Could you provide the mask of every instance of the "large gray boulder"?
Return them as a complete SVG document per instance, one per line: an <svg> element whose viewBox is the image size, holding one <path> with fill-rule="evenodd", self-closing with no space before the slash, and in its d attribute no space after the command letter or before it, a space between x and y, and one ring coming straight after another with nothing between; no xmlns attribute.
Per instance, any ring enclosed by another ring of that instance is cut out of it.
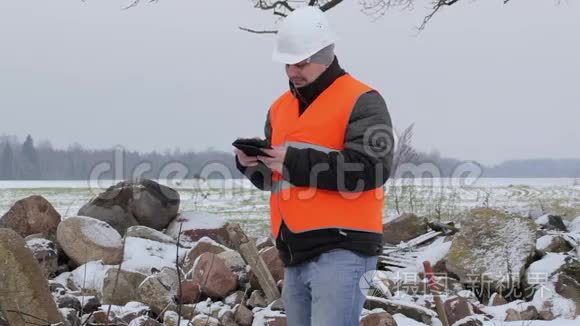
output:
<svg viewBox="0 0 580 326"><path fill-rule="evenodd" d="M79 210L78 215L89 216L106 222L115 228L119 233L124 234L128 227L136 225L143 225L158 230L162 230L167 227L172 220L176 217L179 209L180 201L179 193L173 189L159 184L156 182L148 179L144 179L138 182L134 182L124 181L112 186L85 205Z"/></svg>
<svg viewBox="0 0 580 326"><path fill-rule="evenodd" d="M471 284L478 283L482 280L494 290L502 286L506 286L512 282L520 282L524 274L526 265L530 262L534 255L536 242L536 226L532 219L487 208L476 208L469 212L467 218L462 225L461 231L454 237L446 262L446 267L449 272L458 276L461 282Z"/></svg>
<svg viewBox="0 0 580 326"><path fill-rule="evenodd" d="M54 301L42 270L21 236L11 229L0 229L0 306L5 313L4 317L11 326L22 326L37 323L42 320L50 324L56 324L64 321Z"/></svg>

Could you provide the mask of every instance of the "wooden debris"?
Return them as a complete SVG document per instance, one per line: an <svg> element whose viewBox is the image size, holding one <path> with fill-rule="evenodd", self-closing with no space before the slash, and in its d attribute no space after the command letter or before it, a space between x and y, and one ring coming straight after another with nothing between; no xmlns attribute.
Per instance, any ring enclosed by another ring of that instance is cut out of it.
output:
<svg viewBox="0 0 580 326"><path fill-rule="evenodd" d="M241 228L239 224L235 223L228 223L226 227L232 246L238 251L250 267L257 278L268 303L272 302L280 297L280 293L278 288L274 279L262 258L259 256L257 248L253 241L250 241Z"/></svg>

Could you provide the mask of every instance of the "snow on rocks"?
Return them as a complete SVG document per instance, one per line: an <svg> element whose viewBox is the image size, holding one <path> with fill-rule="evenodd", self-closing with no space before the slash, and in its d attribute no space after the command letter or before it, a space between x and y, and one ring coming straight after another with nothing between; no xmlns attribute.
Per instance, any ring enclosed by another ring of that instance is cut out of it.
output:
<svg viewBox="0 0 580 326"><path fill-rule="evenodd" d="M131 321L128 326L161 326L162 324L155 320L147 316L139 316Z"/></svg>
<svg viewBox="0 0 580 326"><path fill-rule="evenodd" d="M534 275L551 275L559 269L563 264L564 266L566 259L570 256L560 253L547 253L543 258L533 263L528 267L527 272L527 276Z"/></svg>
<svg viewBox="0 0 580 326"><path fill-rule="evenodd" d="M187 211L179 214L167 227L166 234L176 239L178 239L180 227L182 234L181 232L180 242L185 244L195 242L206 236L216 241L221 244L229 247L229 236L226 229L227 220L220 216L206 212L194 211Z"/></svg>
<svg viewBox="0 0 580 326"><path fill-rule="evenodd" d="M123 258L123 246L122 239L119 233L112 228L109 224L93 218L84 216L67 217L59 225L57 231L57 239L59 244L67 255L80 265L92 261L101 260L106 264L112 265L119 264Z"/></svg>
<svg viewBox="0 0 580 326"><path fill-rule="evenodd" d="M120 198L103 201L97 210L117 214L110 222L128 223L128 229L122 226L125 238L106 223L108 217L102 214L98 219L82 216L65 217L56 230L56 243L47 235L32 235L26 239L28 250L41 264L53 258L42 279L57 274L49 283L49 294L61 317L68 322L104 324L143 325L193 326L197 325L242 326L286 325L286 317L282 300L267 302L249 267L238 251L232 249L226 229L226 218L205 212L183 212L171 221L165 216L158 221L150 220L144 223L126 213L139 211L127 205L138 200L132 196L144 189L148 203L139 218L150 216L159 202L147 187L127 184L114 190L123 193ZM462 226L445 228L446 224L425 221L423 217L407 214L387 222L384 237L396 243L385 248L395 252L393 258L405 261L402 266L382 264L385 270L374 273L372 287L380 286L382 292L372 292L375 297L367 297L359 325L439 325L432 295L425 278L422 262L429 261L436 272L452 272L446 276L436 274L435 281L444 287L441 295L448 318L454 326L481 326L499 322L510 326L521 320L534 320L534 324L542 325L539 319L555 321L544 325L551 326L565 325L580 313L580 264L576 258L580 242L580 217L570 222L548 214L535 219L519 216L488 208L480 208L470 211ZM463 278L469 271L480 275L494 273L522 276L523 285L532 287L526 298L518 298L498 288L491 297L466 290L472 278ZM260 254L277 284L283 282L284 268L271 238L263 237L255 240ZM545 275L544 282L537 282L537 274ZM398 273L414 273L413 281L409 281L409 274ZM166 222L167 230L159 227Z"/></svg>
<svg viewBox="0 0 580 326"><path fill-rule="evenodd" d="M540 254L544 255L548 252L556 253L563 252L567 252L575 248L570 244L570 240L564 235L546 235L537 239L536 244L536 248Z"/></svg>
<svg viewBox="0 0 580 326"><path fill-rule="evenodd" d="M135 271L151 276L152 270L160 270L166 267L175 268L177 256L179 253L179 261L180 263L187 252L187 249L179 248L174 244L169 244L141 238L130 237L126 237L125 242L124 259L122 265L124 269Z"/></svg>
<svg viewBox="0 0 580 326"><path fill-rule="evenodd" d="M400 300L387 299L378 297L368 296L364 304L364 308L370 310L380 308L393 315L399 313L401 313L417 321L428 325L432 325L432 321L437 315L434 311L414 303Z"/></svg>
<svg viewBox="0 0 580 326"><path fill-rule="evenodd" d="M539 217L535 220L536 224L540 225L543 229L550 230L554 230L568 232L567 228L562 219L560 216L548 214L546 214Z"/></svg>
<svg viewBox="0 0 580 326"><path fill-rule="evenodd" d="M154 241L167 244L175 244L176 240L169 236L161 232L151 228L145 226L139 225L135 225L137 226L132 226L127 229L125 235L128 237L140 238Z"/></svg>
<svg viewBox="0 0 580 326"><path fill-rule="evenodd" d="M193 266L194 261L202 254L208 252L215 254L219 254L230 249L227 247L218 243L205 235L192 245L192 248L186 253L183 266L183 271L189 272Z"/></svg>
<svg viewBox="0 0 580 326"><path fill-rule="evenodd" d="M556 292L552 284L547 284L539 286L533 298L532 303L539 312L540 318L546 320L552 320L558 318L573 319L576 315L575 311L576 311L575 303L571 300L565 298Z"/></svg>
<svg viewBox="0 0 580 326"><path fill-rule="evenodd" d="M32 238L26 240L26 246L30 249L33 254L34 258L38 261L43 271L46 278L50 277L56 273L58 269L58 252L55 243L47 239L43 238Z"/></svg>
<svg viewBox="0 0 580 326"><path fill-rule="evenodd" d="M580 233L580 216L578 216L569 224L568 228L571 233Z"/></svg>
<svg viewBox="0 0 580 326"><path fill-rule="evenodd" d="M414 247L389 247L389 253L394 251L393 259L414 260L414 264L395 265L389 264L382 267L386 270L376 273L374 278L389 289L392 296L391 300L418 305L422 307L433 308L433 302L429 298L421 263L427 260L433 265L435 272L444 272L452 276L459 276L464 287L477 290L480 286L472 283L494 275L517 277L504 285L500 278L492 279L485 289L489 292L479 291L479 297L489 303L487 307L483 305L475 298L467 300L464 308L458 313L452 310L462 305L460 300L451 305L454 293L461 296L464 291L456 292L446 287L444 292L447 299L448 318L459 325L481 325L488 321L523 320L557 320L561 318L571 319L580 313L580 266L577 253L580 242L580 233L574 233L580 220L569 223L551 215L545 215L536 220L486 208L479 208L471 211L457 234L438 236ZM435 279L439 285L441 276L436 274ZM571 232L566 232L562 225L569 228ZM494 288L505 296L493 292ZM544 275L542 280L537 279L539 275ZM412 281L408 278L415 273ZM488 287L494 284L501 287ZM411 314L405 311L407 317Z"/></svg>
<svg viewBox="0 0 580 326"><path fill-rule="evenodd" d="M405 315L401 313L397 313L392 315L397 325L398 326L424 326L429 324L422 323L410 318Z"/></svg>
<svg viewBox="0 0 580 326"><path fill-rule="evenodd" d="M505 321L508 315L508 310L512 310L518 312L522 312L527 310L529 306L534 306L534 304L530 302L526 302L522 300L516 300L509 303L503 305L493 306L485 306L479 307L482 311L491 316L496 320Z"/></svg>
<svg viewBox="0 0 580 326"><path fill-rule="evenodd" d="M577 260L568 260L565 265L562 266L552 278L555 291L564 298L567 299L575 304L575 309L576 315L580 315L580 262Z"/></svg>
<svg viewBox="0 0 580 326"><path fill-rule="evenodd" d="M425 250L421 251L418 256L415 267L417 271L423 271L423 267L422 263L425 261L429 261L432 266L436 266L439 262L444 260L447 256L451 248L452 242L450 241L445 241L445 238L437 238L431 245L426 246Z"/></svg>
<svg viewBox="0 0 580 326"><path fill-rule="evenodd" d="M107 320L110 325L126 325L130 323L135 319L148 314L149 308L141 302L130 302L123 306L111 305L103 305L97 310L92 313L85 313L82 317L83 323L92 324L99 324L101 325L106 324Z"/></svg>
<svg viewBox="0 0 580 326"><path fill-rule="evenodd" d="M182 312L185 317L190 319L193 316L202 314L216 318L221 319L224 314L229 311L232 311L231 307L225 304L221 301L213 301L209 298L194 304L190 304L182 306Z"/></svg>
<svg viewBox="0 0 580 326"><path fill-rule="evenodd" d="M447 258L446 265L448 271L458 276L463 283L473 282L474 276L481 275L477 279L483 280L490 285L492 289L504 286L509 280L508 276L519 281L525 271L525 267L532 258L535 252L536 238L536 227L532 221L527 218L495 210L484 208L479 208L469 211L468 219L459 233L454 238Z"/></svg>
<svg viewBox="0 0 580 326"><path fill-rule="evenodd" d="M271 310L268 307L264 308L255 308L251 311L254 315L253 321L251 325L254 326L271 326L286 325L285 320L286 320L286 316L284 312Z"/></svg>
<svg viewBox="0 0 580 326"><path fill-rule="evenodd" d="M105 265L100 261L92 261L78 267L71 272L62 273L53 280L60 284L61 284L74 291L79 291L84 295L93 295L100 294L103 286L103 281L108 270L115 266Z"/></svg>

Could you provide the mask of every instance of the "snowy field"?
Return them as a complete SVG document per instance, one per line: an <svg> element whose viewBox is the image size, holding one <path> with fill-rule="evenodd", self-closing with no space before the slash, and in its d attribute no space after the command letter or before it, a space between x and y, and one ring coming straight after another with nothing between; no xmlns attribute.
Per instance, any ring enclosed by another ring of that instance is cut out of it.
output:
<svg viewBox="0 0 580 326"><path fill-rule="evenodd" d="M564 219L572 219L580 214L580 185L577 180L568 178L518 179L484 178L469 182L465 179L441 179L390 180L385 187L386 196L385 219L389 219L405 212L413 212L433 219L448 220L460 220L466 209L478 206L485 206L502 208L525 215L538 216L544 213L560 214ZM157 180L179 191L181 199L181 210L199 210L212 212L240 223L251 235L268 235L268 209L269 193L254 188L248 180L235 180L212 180L208 181L188 180L179 182L164 180ZM80 207L115 182L111 180L97 181L0 181L0 214L4 214L15 201L31 195L41 195L48 199L63 216L75 216Z"/></svg>

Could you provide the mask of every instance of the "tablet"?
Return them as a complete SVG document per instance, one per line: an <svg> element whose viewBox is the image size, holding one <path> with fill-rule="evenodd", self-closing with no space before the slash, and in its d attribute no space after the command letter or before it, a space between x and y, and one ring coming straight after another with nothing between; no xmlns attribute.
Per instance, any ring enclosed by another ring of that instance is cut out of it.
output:
<svg viewBox="0 0 580 326"><path fill-rule="evenodd" d="M262 149L272 149L269 143L265 140L258 139L252 138L239 138L231 144L235 147L243 151L246 155L251 156L260 156L273 157L263 152Z"/></svg>

